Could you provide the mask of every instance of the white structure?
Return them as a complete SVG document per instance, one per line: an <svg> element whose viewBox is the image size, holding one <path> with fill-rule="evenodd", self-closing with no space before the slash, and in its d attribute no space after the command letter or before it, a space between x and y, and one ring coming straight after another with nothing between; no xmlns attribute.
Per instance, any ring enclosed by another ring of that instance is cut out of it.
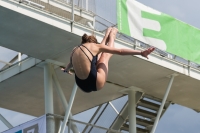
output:
<svg viewBox="0 0 200 133"><path fill-rule="evenodd" d="M89 94L85 93L78 89L74 81L74 77L63 73L58 66L64 66L69 60L70 51L80 43L81 37L84 33L90 34L94 32L99 41L105 35L100 31L94 30L91 26L102 24L95 18L99 16L87 11L91 8L86 4L86 10L75 7L73 2L61 0L0 0L0 29L5 29L0 31L0 44L5 47L30 56L16 65L12 65L8 68L0 72L0 106L7 109L13 110L35 116L47 115L47 132L52 133L59 132L63 133L67 122L74 133L79 132L76 123L81 123L86 125L82 132L95 132L95 127L105 131L114 132L119 132L123 130L133 133L148 132L154 133L156 127L159 119L171 102L175 103L200 111L197 99L199 99L200 71L197 67L190 64L178 62L176 59L169 58L165 52L158 50L149 56L149 61L139 56L123 56L114 55L110 62L108 80L104 89L98 92L93 92ZM138 41L120 34L115 42L115 47L132 49L133 48L143 50L145 45ZM111 107L116 114L115 118L108 128L95 125L108 107ZM91 119L90 123L84 123L73 120L73 115L97 106L99 106ZM129 101L124 103L120 110L117 110L112 103L112 100L122 97L126 91L128 95ZM1 119L10 129L12 125L2 117ZM153 113L138 107L144 107L155 111ZM155 104L146 99L152 99L161 103ZM138 128L135 124L144 126L144 128ZM102 23L104 30L106 24ZM138 116L143 116L145 120ZM88 2L82 2L81 5ZM62 126L60 120L62 120L63 125ZM69 103L66 101L70 98ZM171 55L169 57L175 57Z"/></svg>

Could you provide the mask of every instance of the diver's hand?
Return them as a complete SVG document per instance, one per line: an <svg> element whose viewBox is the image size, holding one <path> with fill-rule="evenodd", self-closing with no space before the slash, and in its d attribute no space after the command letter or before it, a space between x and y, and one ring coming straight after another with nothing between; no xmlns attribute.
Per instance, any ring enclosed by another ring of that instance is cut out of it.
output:
<svg viewBox="0 0 200 133"><path fill-rule="evenodd" d="M63 68L61 68L62 71L68 74L72 75L74 74L70 71L71 70L67 71Z"/></svg>
<svg viewBox="0 0 200 133"><path fill-rule="evenodd" d="M148 55L156 49L153 47L151 47L141 52L141 56L142 56L148 59Z"/></svg>

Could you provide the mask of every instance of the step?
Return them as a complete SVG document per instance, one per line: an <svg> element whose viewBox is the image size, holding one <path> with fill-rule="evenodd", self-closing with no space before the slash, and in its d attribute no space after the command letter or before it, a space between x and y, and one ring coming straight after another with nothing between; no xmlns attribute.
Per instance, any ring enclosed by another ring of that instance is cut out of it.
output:
<svg viewBox="0 0 200 133"><path fill-rule="evenodd" d="M153 126L154 122L152 121L147 120L140 118L136 118L137 123L136 121L137 125L146 126ZM129 122L129 119L126 119L126 122Z"/></svg>
<svg viewBox="0 0 200 133"><path fill-rule="evenodd" d="M150 133L148 130L137 127L137 129L136 127L137 133ZM122 125L121 130L128 131L129 131L129 125L127 124L123 124L123 127Z"/></svg>
<svg viewBox="0 0 200 133"><path fill-rule="evenodd" d="M154 122L143 119L139 118L136 118L137 122L135 122L139 125L146 126L153 126Z"/></svg>
<svg viewBox="0 0 200 133"><path fill-rule="evenodd" d="M139 108L136 108L136 114L150 119L154 118L158 115L155 113L153 113Z"/></svg>
<svg viewBox="0 0 200 133"><path fill-rule="evenodd" d="M160 105L154 103L146 100L141 99L139 103L138 102L138 106L142 106L153 110L158 111L160 107Z"/></svg>

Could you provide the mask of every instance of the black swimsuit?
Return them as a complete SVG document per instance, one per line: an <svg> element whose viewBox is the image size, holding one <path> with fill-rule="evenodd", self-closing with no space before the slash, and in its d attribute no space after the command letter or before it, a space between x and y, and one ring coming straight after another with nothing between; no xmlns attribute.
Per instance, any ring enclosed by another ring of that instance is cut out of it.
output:
<svg viewBox="0 0 200 133"><path fill-rule="evenodd" d="M94 56L91 52L86 46L82 45L78 46L80 48L90 61L91 63L91 67L88 77L85 79L79 79L75 73L75 79L77 84L84 92L88 92L88 93L92 91L97 91L96 85L97 73L96 66L98 55ZM82 46L86 48L91 54L93 56L92 61L90 59L86 53L85 53L81 47Z"/></svg>

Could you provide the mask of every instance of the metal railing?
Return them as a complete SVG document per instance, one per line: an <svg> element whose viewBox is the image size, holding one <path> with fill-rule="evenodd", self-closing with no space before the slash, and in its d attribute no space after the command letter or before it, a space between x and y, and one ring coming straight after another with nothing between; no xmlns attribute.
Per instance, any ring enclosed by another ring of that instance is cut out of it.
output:
<svg viewBox="0 0 200 133"><path fill-rule="evenodd" d="M116 11L117 13L116 5L116 1L110 0L100 0L102 1L96 0L74 0L74 7L78 9L84 11L86 11L91 14L94 18L94 23L91 21L89 21L95 25L94 30L99 32L103 32L109 27L116 27L117 25L117 18ZM67 19L71 20L73 14L70 12L51 5L52 4L48 4L52 1L55 2L58 2L64 6L68 7L72 6L72 2L73 0L46 0L47 2L44 2L45 0L41 1L42 0L14 0L17 1L29 1L34 2L42 7L44 6L44 8L39 8L42 10L64 18ZM189 68L191 67L199 70L200 68L200 64L198 64L182 58L173 54L161 50L156 48L154 52L165 58L167 58L171 60L173 60L186 66ZM133 45L133 47L138 47L144 49L145 49L151 46L138 40L126 35L122 33L118 33L117 38ZM74 18L74 22L83 24L84 25L88 27L88 20L79 16L75 15Z"/></svg>
<svg viewBox="0 0 200 133"><path fill-rule="evenodd" d="M31 57L27 57L19 61L17 60L19 59L15 59L14 57L15 61L14 63L9 63L11 64L4 67L1 69L0 68L0 72L4 71L16 65L18 65L25 61L29 59Z"/></svg>
<svg viewBox="0 0 200 133"><path fill-rule="evenodd" d="M65 126L68 126L67 131L68 129L68 133L72 132L70 131L71 127L70 129L71 123L72 122L73 122L77 124L86 126L90 127L95 128L100 132L108 132L112 131L114 133L121 133L123 132L119 131L103 127L88 123L72 119L68 119L67 125ZM54 116L52 117L57 118L61 120L61 122L64 118L65 117L60 115L54 114L47 114L47 116Z"/></svg>

